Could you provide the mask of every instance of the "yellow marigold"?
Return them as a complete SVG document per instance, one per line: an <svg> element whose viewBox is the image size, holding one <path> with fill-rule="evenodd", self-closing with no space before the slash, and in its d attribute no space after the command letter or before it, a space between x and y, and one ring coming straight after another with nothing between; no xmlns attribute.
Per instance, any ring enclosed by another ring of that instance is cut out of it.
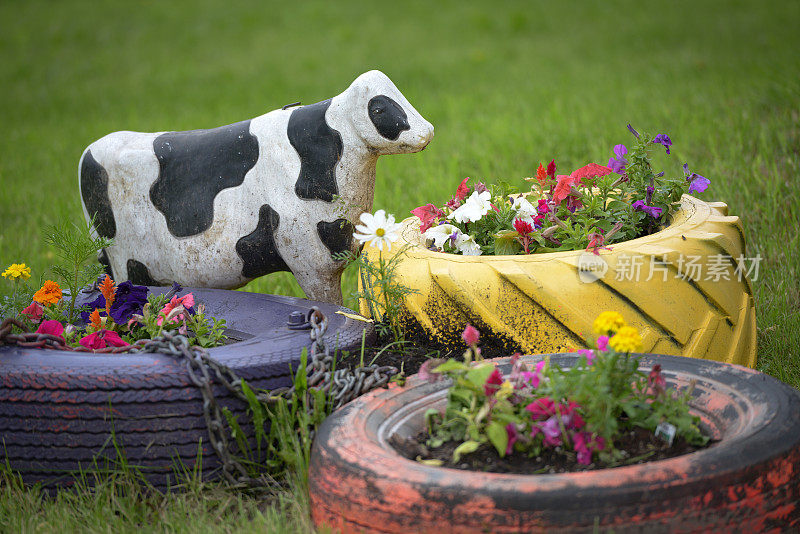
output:
<svg viewBox="0 0 800 534"><path fill-rule="evenodd" d="M642 340L636 328L628 326L623 326L609 339L608 343L616 352L640 352L643 347Z"/></svg>
<svg viewBox="0 0 800 534"><path fill-rule="evenodd" d="M618 312L612 311L604 311L595 320L593 324L593 329L596 335L610 335L624 327L626 324L622 316Z"/></svg>
<svg viewBox="0 0 800 534"><path fill-rule="evenodd" d="M34 295L33 300L43 305L54 304L58 302L62 297L62 291L59 285L55 282L50 280L46 280L43 286Z"/></svg>
<svg viewBox="0 0 800 534"><path fill-rule="evenodd" d="M23 263L21 264L13 264L8 267L2 274L2 276L11 279L22 278L20 279L26 280L30 277L31 269Z"/></svg>

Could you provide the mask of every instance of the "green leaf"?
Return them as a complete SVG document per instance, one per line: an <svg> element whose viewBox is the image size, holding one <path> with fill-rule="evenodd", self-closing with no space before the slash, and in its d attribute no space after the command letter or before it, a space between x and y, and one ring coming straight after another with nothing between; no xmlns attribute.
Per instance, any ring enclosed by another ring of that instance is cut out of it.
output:
<svg viewBox="0 0 800 534"><path fill-rule="evenodd" d="M425 465L437 467L441 466L445 463L442 460L438 459L422 459L419 455L416 459L417 462L422 464Z"/></svg>
<svg viewBox="0 0 800 534"><path fill-rule="evenodd" d="M468 440L459 445L453 452L453 462L458 463L462 455L467 454L474 452L479 448L481 444L478 441Z"/></svg>
<svg viewBox="0 0 800 534"><path fill-rule="evenodd" d="M522 248L521 244L516 240L517 232L504 232L495 235L494 246L495 255L516 255Z"/></svg>
<svg viewBox="0 0 800 534"><path fill-rule="evenodd" d="M297 391L299 395L307 389L307 359L308 357L307 348L302 348L300 363L296 371L294 384L296 393Z"/></svg>
<svg viewBox="0 0 800 534"><path fill-rule="evenodd" d="M498 454L502 459L505 455L508 444L508 434L503 424L496 421L494 421L487 426L486 430L489 440L495 448Z"/></svg>
<svg viewBox="0 0 800 534"><path fill-rule="evenodd" d="M240 452L247 458L253 457L244 434L235 416L227 407L222 407L222 411L231 429L231 432L237 443Z"/></svg>
<svg viewBox="0 0 800 534"><path fill-rule="evenodd" d="M476 386L481 387L484 385L489 376L494 370L495 366L489 363L487 363L471 368L467 373L467 379Z"/></svg>
<svg viewBox="0 0 800 534"><path fill-rule="evenodd" d="M433 371L435 373L442 373L455 370L468 370L470 367L465 364L454 359L449 359L449 360L437 366Z"/></svg>

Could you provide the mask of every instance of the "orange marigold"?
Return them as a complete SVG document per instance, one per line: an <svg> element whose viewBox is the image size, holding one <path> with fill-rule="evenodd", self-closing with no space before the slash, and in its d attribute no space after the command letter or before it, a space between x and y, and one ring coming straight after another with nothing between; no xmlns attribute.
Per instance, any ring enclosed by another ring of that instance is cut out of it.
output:
<svg viewBox="0 0 800 534"><path fill-rule="evenodd" d="M101 293L105 299L106 303L106 311L110 310L115 298L116 289L114 285L114 281L107 274L106 276L99 286Z"/></svg>
<svg viewBox="0 0 800 534"><path fill-rule="evenodd" d="M62 297L62 291L58 283L50 280L46 280L43 285L34 295L33 300L43 305L54 304L58 302Z"/></svg>

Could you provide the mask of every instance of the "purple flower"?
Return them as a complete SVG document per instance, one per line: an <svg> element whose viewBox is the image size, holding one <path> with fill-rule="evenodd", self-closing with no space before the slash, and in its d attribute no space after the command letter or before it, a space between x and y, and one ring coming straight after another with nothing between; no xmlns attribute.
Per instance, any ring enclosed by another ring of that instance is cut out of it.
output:
<svg viewBox="0 0 800 534"><path fill-rule="evenodd" d="M143 306L147 301L148 290L146 286L135 286L129 280L117 285L116 289L115 298L110 310L110 314L115 323L120 324L125 324L133 314L142 314ZM99 295L95 300L87 304L88 311L81 312L81 318L86 323L90 322L89 315L95 309L100 309L101 318L105 316L106 301L103 295Z"/></svg>
<svg viewBox="0 0 800 534"><path fill-rule="evenodd" d="M670 137L666 134L658 134L651 143L656 144L660 144L664 146L666 150L666 154L670 154L670 150L669 148L672 144Z"/></svg>
<svg viewBox="0 0 800 534"><path fill-rule="evenodd" d="M100 309L102 311L100 313L102 317L106 316L105 311L106 301L103 295L101 294L93 301L84 305L88 307L88 311L82 311L80 315L83 322L88 324L90 321L90 313L96 309Z"/></svg>
<svg viewBox="0 0 800 534"><path fill-rule="evenodd" d="M648 214L652 217L656 219L660 217L662 212L662 208L651 206L646 205L643 201L639 200L632 204L634 211L642 211Z"/></svg>
<svg viewBox="0 0 800 534"><path fill-rule="evenodd" d="M710 180L702 176L692 173L688 193L697 192L703 192L707 189L710 184Z"/></svg>
<svg viewBox="0 0 800 534"><path fill-rule="evenodd" d="M638 132L630 125L632 124L628 124L627 127L630 132L638 139L640 136Z"/></svg>
<svg viewBox="0 0 800 534"><path fill-rule="evenodd" d="M650 203L655 190L654 187L648 186L646 189L646 194L645 203L648 204Z"/></svg>
<svg viewBox="0 0 800 534"><path fill-rule="evenodd" d="M141 314L144 305L147 301L148 290L146 286L139 286L133 285L129 280L117 285L116 292L116 296L109 313L116 324L124 324L135 314Z"/></svg>
<svg viewBox="0 0 800 534"><path fill-rule="evenodd" d="M544 444L547 446L559 446L562 444L561 435L561 431L559 423L559 419L557 415L553 415L544 422L545 423L539 426L544 435Z"/></svg>
<svg viewBox="0 0 800 534"><path fill-rule="evenodd" d="M617 158L610 158L609 160L608 167L613 171L618 174L623 174L626 166L628 162L624 157L628 152L626 146L619 144L614 147L614 152Z"/></svg>
<svg viewBox="0 0 800 534"><path fill-rule="evenodd" d="M690 184L688 192L690 193L695 192L704 192L710 184L710 180L693 172L689 171L687 162L682 165L685 178Z"/></svg>

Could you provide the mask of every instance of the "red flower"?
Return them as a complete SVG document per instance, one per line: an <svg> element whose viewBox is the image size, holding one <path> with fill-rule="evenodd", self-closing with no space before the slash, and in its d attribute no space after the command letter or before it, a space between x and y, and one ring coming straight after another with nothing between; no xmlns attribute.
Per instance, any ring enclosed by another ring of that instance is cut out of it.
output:
<svg viewBox="0 0 800 534"><path fill-rule="evenodd" d="M40 304L34 301L20 312L24 315L30 320L34 322L38 322L42 319L44 311Z"/></svg>
<svg viewBox="0 0 800 534"><path fill-rule="evenodd" d="M469 188L467 185L467 181L470 179L467 176L461 183L458 187L455 194L454 198L460 202L463 202L466 198L469 192Z"/></svg>
<svg viewBox="0 0 800 534"><path fill-rule="evenodd" d="M515 219L513 225L515 230L521 235L526 235L533 232L533 228L531 224L527 222L522 219Z"/></svg>
<svg viewBox="0 0 800 534"><path fill-rule="evenodd" d="M541 420L546 419L554 415L556 411L555 407L555 403L550 397L544 397L537 399L526 407L526 410L530 412L534 420Z"/></svg>
<svg viewBox="0 0 800 534"><path fill-rule="evenodd" d="M106 348L108 346L121 347L129 345L128 343L121 339L116 332L107 330L101 330L99 331L84 337L79 340L79 344L86 348L93 350L102 349Z"/></svg>
<svg viewBox="0 0 800 534"><path fill-rule="evenodd" d="M507 447L505 453L506 455L510 455L513 451L513 447L514 443L518 441L518 433L516 428L513 423L508 423L505 428L507 433L508 439Z"/></svg>
<svg viewBox="0 0 800 534"><path fill-rule="evenodd" d="M665 379L661 373L661 364L657 364L653 366L648 378L648 386L652 391L652 395L658 396L666 392L666 383Z"/></svg>
<svg viewBox="0 0 800 534"><path fill-rule="evenodd" d="M611 247L604 246L604 241L605 239L602 228L597 232L588 233L587 238L589 239L589 243L585 251L592 251L595 255L599 255L599 250L612 250Z"/></svg>
<svg viewBox="0 0 800 534"><path fill-rule="evenodd" d="M444 217L444 212L432 204L428 204L411 210L411 213L419 218L421 222L420 228L420 232L423 233L432 226L433 226L437 219Z"/></svg>
<svg viewBox="0 0 800 534"><path fill-rule="evenodd" d="M503 377L500 371L496 367L489 376L486 381L484 385L484 392L486 396L490 396L494 394L500 387L503 382Z"/></svg>
<svg viewBox="0 0 800 534"><path fill-rule="evenodd" d="M581 180L584 185L591 186L593 181L591 178L608 175L614 172L611 168L594 163L589 163L589 164L574 171L570 176Z"/></svg>
<svg viewBox="0 0 800 534"><path fill-rule="evenodd" d="M556 165L554 159L553 159L547 167L547 175L551 177L551 178L555 178L556 169Z"/></svg>
<svg viewBox="0 0 800 534"><path fill-rule="evenodd" d="M480 332L474 327L468 324L462 334L462 338L463 338L466 344L471 346L477 344L480 336Z"/></svg>
<svg viewBox="0 0 800 534"><path fill-rule="evenodd" d="M570 195L572 185L580 185L580 178L575 178L570 175L559 175L557 179L557 183L554 190L553 200L557 206L559 204Z"/></svg>
<svg viewBox="0 0 800 534"><path fill-rule="evenodd" d="M547 174L543 165L540 163L537 169L537 172L536 177L538 181L542 187L545 185Z"/></svg>
<svg viewBox="0 0 800 534"><path fill-rule="evenodd" d="M61 338L63 341L63 337L62 337L64 329L63 325L59 321L53 320L48 320L41 323L37 329L36 333L52 335Z"/></svg>

